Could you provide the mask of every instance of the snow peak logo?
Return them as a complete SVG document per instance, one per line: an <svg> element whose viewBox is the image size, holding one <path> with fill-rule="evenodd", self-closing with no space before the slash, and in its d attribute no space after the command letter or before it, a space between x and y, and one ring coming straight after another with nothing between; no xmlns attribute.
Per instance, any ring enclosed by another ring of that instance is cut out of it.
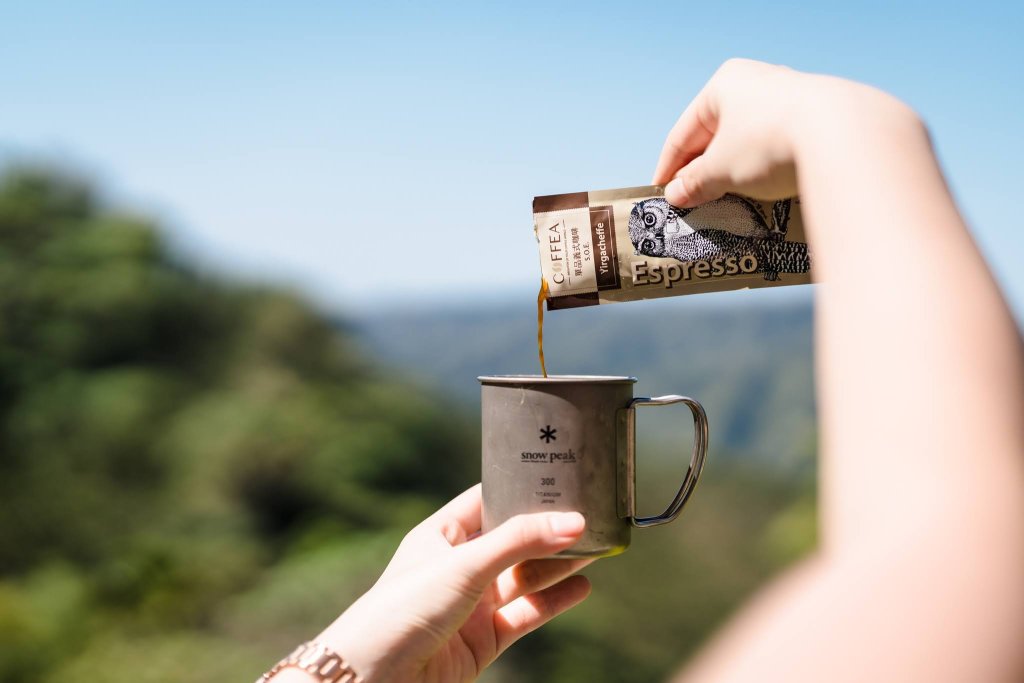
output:
<svg viewBox="0 0 1024 683"><path fill-rule="evenodd" d="M544 428L540 429L540 439L545 441L547 443L557 439L556 432L557 434L557 429L552 428L551 425L548 425Z"/></svg>
<svg viewBox="0 0 1024 683"><path fill-rule="evenodd" d="M538 463L553 463L557 462L564 463L576 463L578 456L572 448L564 452L539 452L523 451L521 454L521 462Z"/></svg>

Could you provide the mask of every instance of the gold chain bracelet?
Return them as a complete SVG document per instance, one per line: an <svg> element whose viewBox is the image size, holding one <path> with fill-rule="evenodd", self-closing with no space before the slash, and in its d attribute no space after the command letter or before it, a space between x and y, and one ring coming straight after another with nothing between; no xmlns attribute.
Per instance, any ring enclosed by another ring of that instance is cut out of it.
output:
<svg viewBox="0 0 1024 683"><path fill-rule="evenodd" d="M266 683L281 670L287 668L297 668L314 677L318 683L363 683L361 679L342 657L316 641L310 641L297 647L294 651L257 679L256 683Z"/></svg>

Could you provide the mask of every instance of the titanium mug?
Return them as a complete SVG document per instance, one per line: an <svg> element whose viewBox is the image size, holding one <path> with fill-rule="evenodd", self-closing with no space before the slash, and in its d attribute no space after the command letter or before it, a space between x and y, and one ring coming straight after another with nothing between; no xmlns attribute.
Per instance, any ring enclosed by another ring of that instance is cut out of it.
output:
<svg viewBox="0 0 1024 683"><path fill-rule="evenodd" d="M633 398L634 377L604 376L548 376L510 375L478 377L482 387L482 462L483 532L489 531L517 514L550 511L580 511L586 519L586 532L575 545L557 554L562 557L603 557L624 553L630 542L632 527L648 527L674 521L694 490L706 458L708 431L706 414L697 400L675 395L652 398ZM667 405L684 402L694 418L694 441L688 470L672 502L662 514L652 517L636 517L635 454L636 407Z"/></svg>

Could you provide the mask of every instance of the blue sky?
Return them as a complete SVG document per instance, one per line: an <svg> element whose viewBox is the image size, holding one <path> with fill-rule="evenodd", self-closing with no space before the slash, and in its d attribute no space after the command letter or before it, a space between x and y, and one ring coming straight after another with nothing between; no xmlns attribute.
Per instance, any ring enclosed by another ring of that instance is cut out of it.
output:
<svg viewBox="0 0 1024 683"><path fill-rule="evenodd" d="M116 202L158 215L180 247L219 269L295 284L325 306L346 308L441 298L534 297L539 270L529 211L533 195L648 183L664 135L687 102L724 58L741 55L854 78L889 90L912 104L926 118L956 196L1018 314L1024 313L1024 228L1019 216L1024 145L1024 3L724 3L474 3L0 2L0 160L43 157L95 175ZM865 198L865 223L870 224L870 198Z"/></svg>

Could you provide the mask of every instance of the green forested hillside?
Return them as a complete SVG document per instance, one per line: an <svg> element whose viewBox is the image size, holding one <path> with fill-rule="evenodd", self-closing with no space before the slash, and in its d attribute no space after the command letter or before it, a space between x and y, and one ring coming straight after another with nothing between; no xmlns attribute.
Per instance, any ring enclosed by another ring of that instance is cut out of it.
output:
<svg viewBox="0 0 1024 683"><path fill-rule="evenodd" d="M714 455L785 469L802 468L810 463L814 448L815 428L812 370L812 314L809 288L788 291L784 297L760 291L691 297L558 311L546 315L545 342L548 370L554 374L620 374L637 376L636 395L682 393L697 397L708 410ZM364 343L375 355L388 360L411 377L459 397L472 410L479 402L478 374L538 373L535 306L528 296L521 302L459 308L440 307L378 312L358 319ZM655 441L668 439L672 421L652 421Z"/></svg>
<svg viewBox="0 0 1024 683"><path fill-rule="evenodd" d="M441 386L417 389L386 354L382 364L367 343L322 317L296 294L271 287L244 286L196 271L169 251L156 225L107 207L86 182L52 171L16 168L0 176L0 682L91 680L122 682L251 680L296 643L310 637L372 583L406 530L431 509L478 478L476 418L471 406ZM807 480L722 460L713 460L681 522L637 534L631 551L588 569L596 589L585 605L515 647L484 681L657 681L680 662L748 591L813 544L813 491ZM669 494L680 465L667 461L641 469L652 508ZM505 342L498 333L519 323L499 319L490 334L478 327L471 347L485 359ZM394 334L426 334L411 321L393 323ZM722 384L748 381L743 360ZM762 428L757 416L733 419L755 431ZM563 352L551 348L558 371L568 370ZM762 357L739 337L733 350ZM626 363L603 371L646 371ZM488 366L472 372L532 369ZM702 364L703 350L693 352L693 365Z"/></svg>
<svg viewBox="0 0 1024 683"><path fill-rule="evenodd" d="M287 591L302 587L293 576L322 567L321 581L347 597L362 584L343 585L346 571L368 580L399 530L472 481L475 464L473 433L424 394L393 382L295 295L283 291L241 287L200 275L169 256L158 232L145 220L106 211L86 186L72 179L31 171L7 174L0 185L0 663L0 681L39 680L56 660L52 680L64 680L62 660L79 673L110 659L111 671L102 680L129 680L128 670L152 656L175 667L180 652L197 652L213 667L218 638L228 638L238 667L201 680L250 679L294 639L286 621ZM329 609L304 618L304 632L331 616ZM183 672L166 671L151 680L187 680Z"/></svg>

